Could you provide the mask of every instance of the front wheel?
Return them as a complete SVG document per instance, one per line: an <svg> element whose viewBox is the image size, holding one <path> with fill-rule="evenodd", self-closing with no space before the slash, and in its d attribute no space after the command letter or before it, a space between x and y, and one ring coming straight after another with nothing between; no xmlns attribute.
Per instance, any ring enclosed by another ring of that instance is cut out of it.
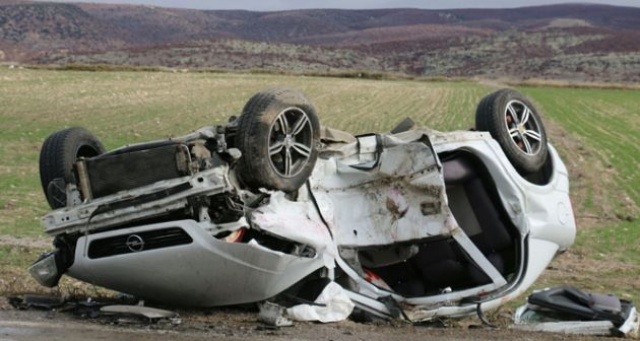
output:
<svg viewBox="0 0 640 341"><path fill-rule="evenodd" d="M301 93L292 89L274 88L257 93L246 104L239 119L237 134L235 138L235 145L242 151L243 155L238 162L237 175L244 184L254 189L261 187L289 192L294 191L301 187L311 174L317 160L320 135L319 121L315 109L309 100Z"/></svg>
<svg viewBox="0 0 640 341"><path fill-rule="evenodd" d="M498 141L508 159L521 174L525 175L538 172L545 164L548 156L547 135L540 116L535 108L526 97L514 90L508 89L501 89L483 98L476 109L476 131L488 131L494 139Z"/></svg>
<svg viewBox="0 0 640 341"><path fill-rule="evenodd" d="M99 139L87 130L80 127L72 127L51 134L45 141L41 149L39 161L40 175L42 187L46 198L51 208L56 209L66 206L66 185L73 182L73 166L78 159L82 157L89 158L105 153L105 149Z"/></svg>

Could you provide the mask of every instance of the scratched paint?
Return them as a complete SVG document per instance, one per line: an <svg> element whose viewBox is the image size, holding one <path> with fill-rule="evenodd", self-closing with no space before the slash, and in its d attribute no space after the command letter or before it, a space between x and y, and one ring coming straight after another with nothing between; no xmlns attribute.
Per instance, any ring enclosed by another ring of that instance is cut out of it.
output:
<svg viewBox="0 0 640 341"><path fill-rule="evenodd" d="M369 171L343 165L336 159L319 160L317 170L322 170L321 174L314 173L312 180L313 191L324 193L319 201L329 201L333 211L332 226L336 227L335 235L338 243L346 247L384 245L405 241L418 240L440 234L444 223L451 214L445 204L444 181L436 157L428 146L421 142L404 142L393 140L394 145L378 155L378 169Z"/></svg>

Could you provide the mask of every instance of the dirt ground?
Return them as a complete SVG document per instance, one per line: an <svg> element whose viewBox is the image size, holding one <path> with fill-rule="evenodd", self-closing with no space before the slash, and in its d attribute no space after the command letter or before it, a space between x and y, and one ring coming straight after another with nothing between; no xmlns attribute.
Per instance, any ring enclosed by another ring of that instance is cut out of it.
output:
<svg viewBox="0 0 640 341"><path fill-rule="evenodd" d="M179 319L158 321L153 323L138 319L93 317L79 316L69 313L34 310L17 310L8 305L3 298L0 313L0 341L27 341L52 340L78 341L83 340L152 340L156 341L175 340L312 340L363 340L372 341L395 340L516 340L612 340L612 338L579 336L545 333L536 333L511 330L506 326L495 329L483 327L478 319L472 318L433 325L412 325L400 322L386 322L368 323L349 321L327 324L295 322L291 327L274 328L257 321L256 311L236 308L214 309L191 311L179 311Z"/></svg>

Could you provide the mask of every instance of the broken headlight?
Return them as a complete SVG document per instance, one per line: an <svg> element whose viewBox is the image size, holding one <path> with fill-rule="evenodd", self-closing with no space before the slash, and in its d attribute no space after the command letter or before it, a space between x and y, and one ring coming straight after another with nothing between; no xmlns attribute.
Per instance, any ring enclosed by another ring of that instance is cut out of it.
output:
<svg viewBox="0 0 640 341"><path fill-rule="evenodd" d="M57 285L62 275L62 272L59 266L61 263L60 258L60 248L43 254L28 268L29 272L32 276L35 279L42 285L48 287L53 287Z"/></svg>

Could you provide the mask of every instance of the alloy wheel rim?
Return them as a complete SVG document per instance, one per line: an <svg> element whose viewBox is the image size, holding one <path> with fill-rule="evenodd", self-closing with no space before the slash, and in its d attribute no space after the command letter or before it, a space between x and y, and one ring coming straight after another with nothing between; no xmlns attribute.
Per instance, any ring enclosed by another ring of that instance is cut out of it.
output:
<svg viewBox="0 0 640 341"><path fill-rule="evenodd" d="M278 175L286 178L290 178L300 174L310 160L313 148L313 129L310 118L306 112L299 108L295 107L290 107L280 112L275 121L271 124L268 142L269 162L272 168Z"/></svg>
<svg viewBox="0 0 640 341"><path fill-rule="evenodd" d="M523 102L517 100L513 100L507 103L504 113L504 120L506 128L512 142L520 151L527 155L535 155L540 151L542 143L542 136L541 127L531 109Z"/></svg>

